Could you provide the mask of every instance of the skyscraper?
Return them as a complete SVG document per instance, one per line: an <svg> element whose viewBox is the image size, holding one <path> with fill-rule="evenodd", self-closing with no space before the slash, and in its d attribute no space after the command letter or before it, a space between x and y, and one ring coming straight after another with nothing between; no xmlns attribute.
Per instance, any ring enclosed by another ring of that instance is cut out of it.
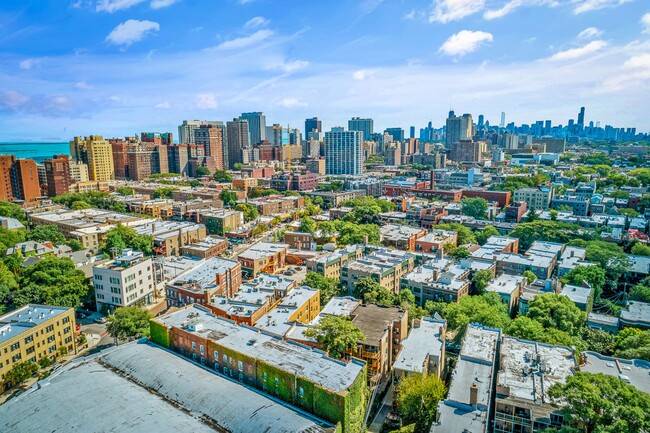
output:
<svg viewBox="0 0 650 433"><path fill-rule="evenodd" d="M100 181L111 180L115 178L113 157L111 144L100 136L94 136L82 137L75 137L70 143L70 153L73 158L84 163L88 164L89 176L91 181Z"/></svg>
<svg viewBox="0 0 650 433"><path fill-rule="evenodd" d="M249 143L252 145L258 144L265 140L266 140L266 119L265 115L261 112L249 112L247 113L242 113L240 117L242 119L247 120L248 124L249 138Z"/></svg>
<svg viewBox="0 0 650 433"><path fill-rule="evenodd" d="M585 107L581 107L578 115L578 119L577 124L581 126L582 127L584 127L585 109Z"/></svg>
<svg viewBox="0 0 650 433"><path fill-rule="evenodd" d="M478 117L478 123L477 125L479 129L483 127L484 125L484 115L482 114L481 113Z"/></svg>
<svg viewBox="0 0 650 433"><path fill-rule="evenodd" d="M501 119L500 126L502 129L505 125L506 119L506 113L504 112L501 113Z"/></svg>
<svg viewBox="0 0 650 433"><path fill-rule="evenodd" d="M223 122L218 121L198 120L184 120L182 124L178 127L179 135L179 143L184 144L195 144L194 141L195 135L194 130L202 125L214 125L223 127ZM171 143L171 132L170 134L169 140ZM165 144L164 142L161 144Z"/></svg>
<svg viewBox="0 0 650 433"><path fill-rule="evenodd" d="M456 116L454 111L450 111L446 123L446 139L445 144L446 148L451 149L453 144L463 140L470 140L472 137L472 129L473 123L471 114L464 114L461 116Z"/></svg>
<svg viewBox="0 0 650 433"><path fill-rule="evenodd" d="M314 118L309 118L305 120L305 137L308 138L310 132L322 132L322 124L321 120L318 119L318 117L312 117Z"/></svg>
<svg viewBox="0 0 650 433"><path fill-rule="evenodd" d="M69 158L67 155L54 155L53 158L45 160L44 164L46 172L48 197L53 197L67 193L71 182Z"/></svg>
<svg viewBox="0 0 650 433"><path fill-rule="evenodd" d="M199 128L195 129L195 144L204 147L204 153L207 157L211 157L214 161L214 165L216 169L220 170L224 169L224 158L223 151L224 147L223 142L223 132L220 127L213 125L201 125Z"/></svg>
<svg viewBox="0 0 650 433"><path fill-rule="evenodd" d="M415 126L410 126L410 131L409 138L416 138L415 135Z"/></svg>
<svg viewBox="0 0 650 433"><path fill-rule="evenodd" d="M326 174L342 174L357 175L363 172L363 131L346 131L341 127L337 127L325 133Z"/></svg>
<svg viewBox="0 0 650 433"><path fill-rule="evenodd" d="M399 142L404 141L405 138L403 129L398 127L393 127L395 128L388 128L383 132L390 134L393 138L393 140Z"/></svg>
<svg viewBox="0 0 650 433"><path fill-rule="evenodd" d="M363 140L370 140L371 136L374 132L374 123L373 119L369 118L362 119L358 117L354 117L348 121L348 131L361 131L363 134Z"/></svg>
<svg viewBox="0 0 650 433"><path fill-rule="evenodd" d="M234 164L239 163L243 163L243 149L248 149L250 146L248 121L241 118L234 118L233 121L227 122L227 140L228 160L227 167L231 169L234 168Z"/></svg>
<svg viewBox="0 0 650 433"><path fill-rule="evenodd" d="M34 200L41 196L40 185L37 166L34 160L30 159L16 159L13 164L11 175L13 194L15 198L29 202Z"/></svg>

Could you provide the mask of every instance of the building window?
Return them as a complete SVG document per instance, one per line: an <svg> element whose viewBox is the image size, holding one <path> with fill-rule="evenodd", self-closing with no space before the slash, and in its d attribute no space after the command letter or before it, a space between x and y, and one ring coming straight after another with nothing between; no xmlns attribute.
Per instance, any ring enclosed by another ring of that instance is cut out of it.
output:
<svg viewBox="0 0 650 433"><path fill-rule="evenodd" d="M202 345L200 345L200 353L203 355L205 353L204 346Z"/></svg>
<svg viewBox="0 0 650 433"><path fill-rule="evenodd" d="M218 351L215 350L214 353L214 357L215 361L218 361L219 357Z"/></svg>
<svg viewBox="0 0 650 433"><path fill-rule="evenodd" d="M243 363L242 361L238 361L238 368L240 372L243 371Z"/></svg>
<svg viewBox="0 0 650 433"><path fill-rule="evenodd" d="M193 351L197 350L196 349L196 342L192 342L191 345Z"/></svg>

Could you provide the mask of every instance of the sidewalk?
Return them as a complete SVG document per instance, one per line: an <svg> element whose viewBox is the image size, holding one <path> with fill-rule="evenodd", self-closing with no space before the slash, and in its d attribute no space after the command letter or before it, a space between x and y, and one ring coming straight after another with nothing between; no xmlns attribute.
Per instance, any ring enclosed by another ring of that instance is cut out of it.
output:
<svg viewBox="0 0 650 433"><path fill-rule="evenodd" d="M391 384L382 402L382 405L379 410L377 414L373 420L367 431L370 433L379 433L380 431L386 416L392 409L393 405L394 393L394 386L395 385Z"/></svg>

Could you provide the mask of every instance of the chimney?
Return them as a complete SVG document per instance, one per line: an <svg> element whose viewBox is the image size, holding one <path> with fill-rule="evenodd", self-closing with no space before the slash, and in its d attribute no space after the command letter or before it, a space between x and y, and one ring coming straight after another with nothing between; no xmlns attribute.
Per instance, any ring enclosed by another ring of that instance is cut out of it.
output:
<svg viewBox="0 0 650 433"><path fill-rule="evenodd" d="M477 406L478 400L478 387L476 383L472 383L472 385L470 385L470 389L469 404L472 406Z"/></svg>
<svg viewBox="0 0 650 433"><path fill-rule="evenodd" d="M430 175L430 189L433 190L434 190L434 170L431 170Z"/></svg>

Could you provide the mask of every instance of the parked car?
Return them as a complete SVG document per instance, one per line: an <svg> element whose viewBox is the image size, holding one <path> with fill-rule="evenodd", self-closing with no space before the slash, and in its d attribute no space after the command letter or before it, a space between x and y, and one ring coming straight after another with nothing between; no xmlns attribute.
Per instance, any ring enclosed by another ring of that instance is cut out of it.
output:
<svg viewBox="0 0 650 433"><path fill-rule="evenodd" d="M103 317L98 318L94 319L94 322L99 324L103 324L107 322L107 318Z"/></svg>

